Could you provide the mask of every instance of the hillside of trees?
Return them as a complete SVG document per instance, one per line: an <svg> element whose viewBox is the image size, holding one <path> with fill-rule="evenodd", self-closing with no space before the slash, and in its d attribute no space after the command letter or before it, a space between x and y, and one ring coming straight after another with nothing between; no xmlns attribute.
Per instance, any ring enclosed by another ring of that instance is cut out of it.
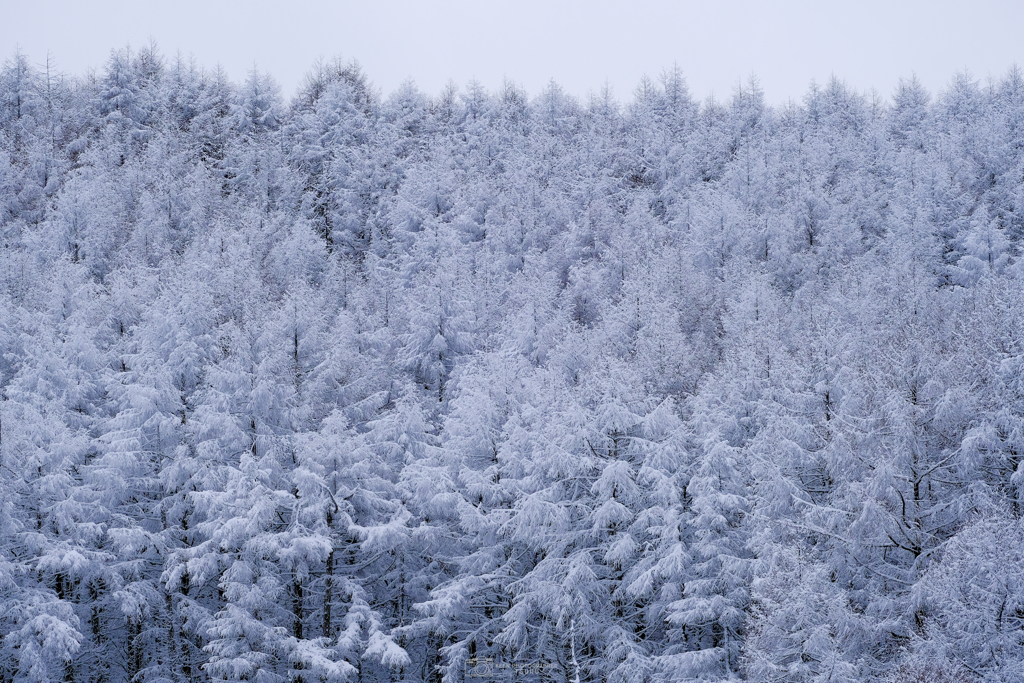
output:
<svg viewBox="0 0 1024 683"><path fill-rule="evenodd" d="M473 82L428 95L411 83L381 95L355 62L319 62L290 103L269 75L254 70L244 83L152 48L113 50L107 64L85 78L62 75L15 52L0 70L0 683L385 682L925 681L932 683L1024 680L1024 74L1015 67L991 84L958 74L937 94L908 78L887 98L857 94L838 79L810 87L801 102L771 107L753 78L724 99L694 100L678 67L641 83L625 104L605 89L582 103L553 83L534 96L510 82L494 93Z"/></svg>

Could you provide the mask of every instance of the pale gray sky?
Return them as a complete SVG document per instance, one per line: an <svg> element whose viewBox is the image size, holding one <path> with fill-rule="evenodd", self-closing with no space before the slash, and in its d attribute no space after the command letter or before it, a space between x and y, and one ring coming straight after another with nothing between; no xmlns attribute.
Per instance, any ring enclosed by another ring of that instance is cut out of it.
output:
<svg viewBox="0 0 1024 683"><path fill-rule="evenodd" d="M82 75L91 66L101 71L112 48L145 44L152 38L169 58L179 51L209 68L219 63L238 82L254 64L273 75L289 98L316 58L355 58L385 96L409 77L426 93L436 94L450 78L461 86L474 77L493 91L507 76L535 95L552 79L580 98L609 82L619 100L628 100L642 75L654 77L675 62L681 66L695 98L728 97L737 81L756 73L770 102L802 99L812 78L823 84L833 73L861 92L873 88L888 98L899 79L915 73L934 94L958 71L966 69L978 80L1002 76L1014 62L1024 66L1024 3L1001 0L867 0L840 2L821 0L584 1L568 0L338 0L291 0L287 2L211 0L152 3L120 0L0 0L0 56L6 60L17 46L34 61L42 64L48 52L63 71Z"/></svg>

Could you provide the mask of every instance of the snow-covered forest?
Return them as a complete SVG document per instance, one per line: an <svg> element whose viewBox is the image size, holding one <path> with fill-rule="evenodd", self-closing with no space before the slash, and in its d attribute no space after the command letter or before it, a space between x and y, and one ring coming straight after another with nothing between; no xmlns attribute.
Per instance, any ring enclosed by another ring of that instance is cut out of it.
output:
<svg viewBox="0 0 1024 683"><path fill-rule="evenodd" d="M993 83L958 74L937 94L910 77L886 97L858 95L836 78L787 106L769 106L754 79L720 99L695 100L678 67L640 83L625 103L606 89L581 102L554 84L534 95L509 82L494 93L471 81L431 95L410 84L382 95L354 62L317 63L291 102L262 71L234 84L221 72L149 48L114 50L104 66L84 77L66 76L15 52L0 72L0 682L100 683L470 681L1022 681L1024 669L1024 73L1014 67Z"/></svg>

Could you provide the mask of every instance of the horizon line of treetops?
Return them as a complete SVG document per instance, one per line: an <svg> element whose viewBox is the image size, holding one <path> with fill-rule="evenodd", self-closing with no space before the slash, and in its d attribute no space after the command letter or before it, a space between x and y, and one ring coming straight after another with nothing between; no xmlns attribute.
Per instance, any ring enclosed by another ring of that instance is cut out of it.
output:
<svg viewBox="0 0 1024 683"><path fill-rule="evenodd" d="M904 91L913 90L941 98L947 90L966 82L981 82L965 67L954 73L946 87L932 93L923 85L915 72L900 77L892 93L887 95L872 87L859 91L852 89L844 79L833 73L822 86L813 78L808 82L807 91L797 103L791 96L774 103L766 102L769 106L783 109L797 107L816 97L821 91L839 89L862 100L874 110L889 107ZM379 103L402 91L421 90L413 77L407 78L392 92L385 93L368 78L359 59L335 56L329 59L317 58L302 78L290 100L291 106L301 105L316 88L322 88L328 73L346 73L357 77L365 87L368 99ZM579 104L584 98L591 107L599 103L617 102L621 104L607 79L600 87L588 89L585 98L567 92L553 77L539 93L530 93L513 78L505 77L495 92L503 94L511 92L528 100L542 97L554 92ZM662 70L656 79L644 74L631 92L634 101L647 99L659 84L681 83L690 98L683 68L676 62ZM198 65L194 54L185 56L179 49L170 61L175 70L185 69L219 81L235 82L218 62L210 72ZM764 99L759 76L753 72L745 77L738 77L728 90L730 98L753 93ZM442 99L460 91L487 92L487 88L477 78L470 78L462 87L453 79L449 79L436 96L423 92L428 97ZM81 75L56 70L48 52L46 60L34 65L46 73L54 72L53 76L93 81L99 78L97 66L88 66ZM255 61L245 80L258 79L284 100L290 101L272 72L260 69ZM169 63L157 43L151 40L147 46L136 50L136 54L159 63L162 69ZM133 47L128 42L123 48L111 50L110 60L132 60ZM722 105L713 88L704 98L692 100L713 107ZM1018 64L1014 62L1004 71L1004 78L1020 78L1022 73ZM999 82L989 74L985 87L995 91ZM17 45L11 58L18 61L26 58Z"/></svg>

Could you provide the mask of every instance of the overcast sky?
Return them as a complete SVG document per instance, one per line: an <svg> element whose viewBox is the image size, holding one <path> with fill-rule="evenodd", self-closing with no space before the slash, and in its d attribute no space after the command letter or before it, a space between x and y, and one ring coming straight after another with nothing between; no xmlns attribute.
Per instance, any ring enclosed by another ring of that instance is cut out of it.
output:
<svg viewBox="0 0 1024 683"><path fill-rule="evenodd" d="M410 77L424 91L435 95L449 79L461 86L473 78L494 90L508 77L536 96L552 78L570 93L583 97L609 83L620 100L627 100L643 74L656 78L664 68L679 63L695 98L728 97L738 81L756 73L769 101L801 100L812 80L822 83L834 74L861 92L873 88L888 98L899 79L915 73L934 94L958 71L967 70L979 81L1001 77L1014 62L1024 66L1024 1L866 0L837 2L798 0L607 1L545 0L358 0L291 0L287 2L212 0L149 3L138 0L49 0L38 2L0 0L0 49L5 60L18 47L36 63L44 62L48 52L61 70L80 75L91 67L102 70L112 48L156 42L166 56L193 55L201 66L222 65L237 82L254 66L273 75L289 98L317 57L357 59L371 80L386 95Z"/></svg>

